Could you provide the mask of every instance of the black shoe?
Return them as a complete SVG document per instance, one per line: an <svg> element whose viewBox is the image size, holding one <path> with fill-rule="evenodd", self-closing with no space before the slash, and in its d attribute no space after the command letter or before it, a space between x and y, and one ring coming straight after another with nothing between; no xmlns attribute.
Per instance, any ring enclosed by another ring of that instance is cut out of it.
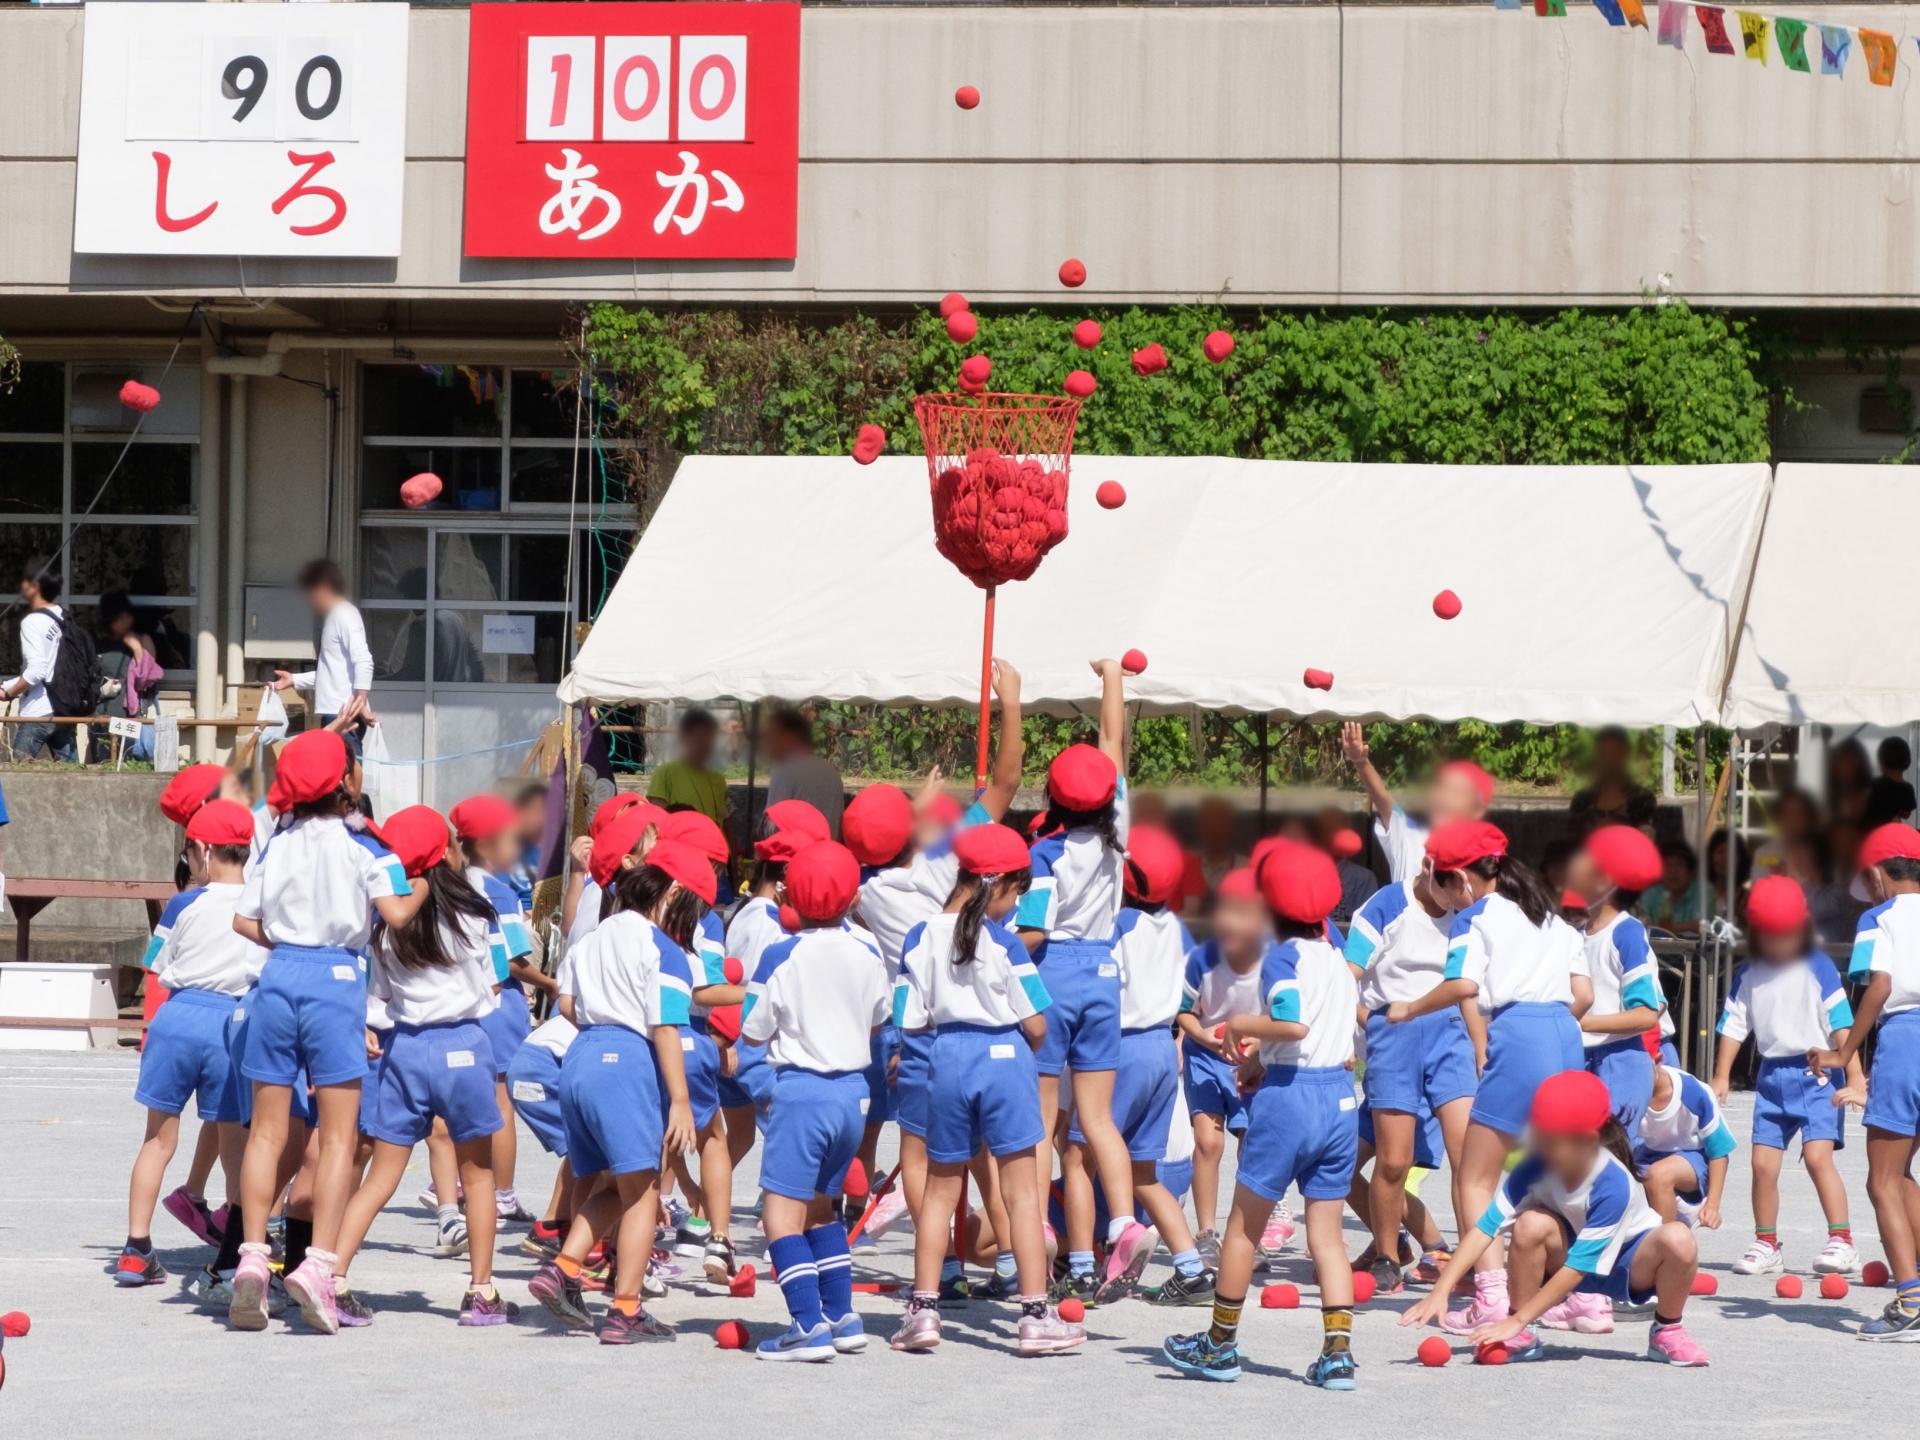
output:
<svg viewBox="0 0 1920 1440"><path fill-rule="evenodd" d="M940 1305L944 1308L949 1308L966 1305L970 1297L970 1285L964 1274L941 1280L938 1293Z"/></svg>
<svg viewBox="0 0 1920 1440"><path fill-rule="evenodd" d="M1089 1273L1076 1276L1070 1273L1049 1287L1049 1301L1056 1306L1061 1300L1072 1298L1080 1300L1085 1308L1095 1307L1099 1285L1097 1274Z"/></svg>
<svg viewBox="0 0 1920 1440"><path fill-rule="evenodd" d="M1215 1298L1216 1271L1210 1269L1204 1269L1191 1276L1184 1276L1177 1272L1160 1286L1147 1290L1143 1297L1150 1305L1165 1306L1211 1306Z"/></svg>
<svg viewBox="0 0 1920 1440"><path fill-rule="evenodd" d="M1370 1268L1370 1272L1375 1282L1375 1294L1380 1296L1402 1293L1405 1287L1403 1273L1401 1267L1393 1261L1381 1257L1375 1260Z"/></svg>

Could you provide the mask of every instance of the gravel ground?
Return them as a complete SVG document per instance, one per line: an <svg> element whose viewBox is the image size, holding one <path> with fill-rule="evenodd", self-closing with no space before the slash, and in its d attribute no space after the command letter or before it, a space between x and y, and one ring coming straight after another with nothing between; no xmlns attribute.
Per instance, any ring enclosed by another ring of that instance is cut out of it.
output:
<svg viewBox="0 0 1920 1440"><path fill-rule="evenodd" d="M877 1344L825 1366L768 1366L712 1343L717 1323L738 1317L763 1339L786 1321L746 1213L737 1225L764 1279L754 1300L738 1300L681 1282L655 1310L681 1329L678 1343L612 1350L555 1329L524 1291L534 1263L517 1254L518 1230L504 1235L496 1272L504 1294L526 1306L512 1328L462 1331L454 1324L466 1263L432 1258L430 1216L411 1198L427 1179L424 1148L354 1268L356 1288L379 1312L374 1326L325 1339L288 1322L249 1336L196 1309L184 1283L211 1255L161 1211L154 1239L174 1280L139 1291L119 1292L105 1275L123 1242L126 1175L142 1134L131 1054L0 1054L0 1309L29 1312L34 1330L7 1346L0 1436L169 1436L264 1432L278 1439L444 1432L450 1412L493 1433L576 1434L612 1424L646 1433L841 1435L852 1425L897 1433L925 1424L944 1434L1162 1436L1177 1425L1285 1424L1293 1436L1418 1431L1426 1436L1483 1435L1495 1414L1552 1414L1557 1433L1646 1437L1670 1425L1687 1434L1791 1434L1883 1425L1920 1366L1920 1350L1856 1342L1851 1331L1887 1298L1857 1286L1841 1301L1775 1299L1772 1277L1738 1278L1728 1268L1750 1239L1746 1151L1735 1155L1723 1229L1701 1235L1705 1267L1720 1279L1719 1295L1690 1303L1687 1322L1714 1362L1708 1371L1678 1371L1643 1359L1646 1320L1625 1316L1613 1336L1548 1335L1554 1358L1530 1367L1424 1369L1412 1358L1419 1336L1393 1324L1401 1297L1363 1307L1354 1327L1361 1386L1355 1394L1327 1395L1299 1381L1320 1339L1308 1263L1295 1246L1276 1275L1309 1291L1299 1312L1248 1310L1241 1336L1249 1373L1232 1387L1185 1382L1157 1359L1162 1336L1199 1325L1205 1311L1165 1312L1132 1300L1091 1313L1084 1353L1024 1364L1012 1356L1013 1308L979 1303L947 1315L947 1342L934 1355L895 1355L883 1347L900 1308L890 1296L855 1297ZM1783 1178L1782 1243L1802 1276L1824 1238L1824 1222L1795 1154ZM1862 1255L1880 1254L1865 1193L1863 1146L1842 1151ZM536 1209L548 1193L554 1166L522 1126L519 1192ZM910 1235L894 1234L858 1264L866 1279L900 1278L910 1267ZM194 1132L189 1122L167 1185L183 1179ZM1736 1095L1729 1121L1744 1138L1751 1109ZM737 1201L752 1199L754 1156L736 1182ZM1444 1204L1444 1176L1434 1176L1425 1191ZM1351 1250L1364 1241L1350 1220Z"/></svg>

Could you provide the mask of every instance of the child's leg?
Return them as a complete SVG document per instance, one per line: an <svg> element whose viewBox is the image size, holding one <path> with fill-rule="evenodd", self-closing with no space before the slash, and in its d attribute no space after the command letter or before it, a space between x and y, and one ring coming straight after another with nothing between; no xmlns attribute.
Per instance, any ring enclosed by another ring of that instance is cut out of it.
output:
<svg viewBox="0 0 1920 1440"><path fill-rule="evenodd" d="M623 1211L617 1186L596 1187L594 1181L599 1177L588 1177L576 1185L574 1215L559 1256L577 1268L583 1266L595 1243L617 1223Z"/></svg>
<svg viewBox="0 0 1920 1440"><path fill-rule="evenodd" d="M924 1137L902 1130L900 1137L899 1164L901 1173L900 1184L909 1213L914 1217L916 1228L920 1225L919 1214L928 1172L928 1161Z"/></svg>
<svg viewBox="0 0 1920 1440"><path fill-rule="evenodd" d="M197 1137L195 1151L185 1183L185 1188L190 1196L204 1200L208 1181L213 1165L219 1157L219 1136L217 1124L202 1119Z"/></svg>
<svg viewBox="0 0 1920 1440"><path fill-rule="evenodd" d="M1193 1177L1191 1184L1197 1221L1201 1230L1210 1233L1217 1230L1219 1221L1219 1174L1225 1146L1225 1132L1223 1117L1207 1113L1195 1113L1192 1118L1194 1136Z"/></svg>
<svg viewBox="0 0 1920 1440"><path fill-rule="evenodd" d="M686 1154L682 1152L671 1157L668 1170L685 1197L690 1211L697 1215L705 1216L707 1203L702 1187L692 1177Z"/></svg>
<svg viewBox="0 0 1920 1440"><path fill-rule="evenodd" d="M1646 1171L1643 1183L1648 1202L1665 1222L1674 1222L1677 1218L1677 1196L1679 1191L1692 1189L1696 1182L1694 1171L1688 1161L1677 1155L1669 1155L1649 1166Z"/></svg>
<svg viewBox="0 0 1920 1440"><path fill-rule="evenodd" d="M1039 1079L1042 1123L1048 1128L1048 1137L1035 1149L1037 1195L1043 1217L1048 1214L1049 1187L1053 1177L1055 1153L1060 1153L1063 1209L1067 1200L1064 1148L1063 1140L1065 1129L1060 1122L1059 1095L1059 1075L1040 1074Z"/></svg>
<svg viewBox="0 0 1920 1440"><path fill-rule="evenodd" d="M247 1128L236 1122L222 1122L217 1127L217 1138L219 1157L223 1172L226 1199L233 1212L241 1203L241 1174L247 1143Z"/></svg>
<svg viewBox="0 0 1920 1440"><path fill-rule="evenodd" d="M1102 1183L1110 1217L1110 1240L1124 1224L1133 1223L1134 1203L1131 1157L1110 1113L1116 1072L1110 1070L1074 1073L1073 1092L1076 1119Z"/></svg>
<svg viewBox="0 0 1920 1440"><path fill-rule="evenodd" d="M1469 1096L1445 1103L1434 1111L1441 1128L1443 1145L1451 1173L1450 1198L1455 1210L1456 1238L1465 1236L1481 1216L1477 1213L1469 1215L1464 1211L1460 1182L1472 1101Z"/></svg>
<svg viewBox="0 0 1920 1440"><path fill-rule="evenodd" d="M642 1284L651 1258L652 1241L659 1201L659 1171L645 1170L616 1176L617 1203L621 1209L617 1246L618 1261L613 1302L634 1313L639 1307Z"/></svg>
<svg viewBox="0 0 1920 1440"><path fill-rule="evenodd" d="M491 1268L494 1255L497 1224L497 1209L494 1196L497 1180L491 1166L499 1151L497 1131L494 1135L456 1144L455 1150L466 1197L465 1207L469 1236L469 1256L472 1287L484 1292L491 1283ZM512 1129L511 1110L506 1110L504 1129ZM650 1243L645 1252L650 1255Z"/></svg>
<svg viewBox="0 0 1920 1440"><path fill-rule="evenodd" d="M1409 1189L1405 1191L1407 1197L1404 1224L1422 1250L1431 1251L1442 1248L1444 1240L1437 1223L1430 1210L1414 1190Z"/></svg>
<svg viewBox="0 0 1920 1440"><path fill-rule="evenodd" d="M1779 1181L1784 1151L1775 1147L1756 1144L1751 1148L1750 1162L1752 1171L1752 1208L1757 1236L1769 1243L1777 1245L1777 1230L1779 1199Z"/></svg>
<svg viewBox="0 0 1920 1440"><path fill-rule="evenodd" d="M756 1134L756 1116L752 1105L722 1109L721 1114L725 1124L729 1153L733 1167L737 1168L752 1148Z"/></svg>
<svg viewBox="0 0 1920 1440"><path fill-rule="evenodd" d="M862 1137L856 1156L870 1182L875 1172L877 1150L884 1122L870 1122L864 1126ZM863 1200L856 1202L848 1197L850 1207L856 1206L863 1211L867 1202ZM849 1223L858 1210L849 1208Z"/></svg>
<svg viewBox="0 0 1920 1440"><path fill-rule="evenodd" d="M1351 1349L1352 1314L1355 1305L1352 1272L1343 1237L1344 1200L1317 1200L1309 1198L1305 1203L1306 1242L1318 1276L1323 1320L1323 1354L1345 1353Z"/></svg>
<svg viewBox="0 0 1920 1440"><path fill-rule="evenodd" d="M1363 1139L1358 1142L1356 1163L1346 1202L1363 1225L1370 1233L1371 1229L1371 1213L1370 1182L1365 1169L1374 1156L1374 1147ZM1370 1242L1366 1253L1374 1253L1374 1248Z"/></svg>
<svg viewBox="0 0 1920 1440"><path fill-rule="evenodd" d="M915 1294L934 1295L938 1294L942 1265L947 1253L952 1222L965 1180L965 1167L958 1164L945 1164L928 1161L922 1183L920 1205L915 1209L914 1288ZM772 1212L774 1201L783 1197L768 1196L768 1212Z"/></svg>
<svg viewBox="0 0 1920 1440"><path fill-rule="evenodd" d="M1069 1142L1061 1149L1061 1186L1067 1229L1066 1241L1070 1257L1090 1257L1093 1249L1096 1214L1096 1204L1085 1146ZM1091 1258L1083 1258L1075 1264L1091 1265ZM1114 1213L1109 1195L1109 1216Z"/></svg>
<svg viewBox="0 0 1920 1440"><path fill-rule="evenodd" d="M321 1251L331 1252L336 1242L347 1199L352 1189L354 1156L357 1149L361 1081L355 1080L342 1084L317 1087L316 1096L319 1114L319 1159L315 1177L313 1228L313 1245Z"/></svg>
<svg viewBox="0 0 1920 1440"><path fill-rule="evenodd" d="M253 1082L253 1114L242 1165L242 1200L244 1216L244 1238L248 1243L265 1244L268 1218L275 1206L284 1181L280 1180L282 1157L289 1140L290 1087ZM300 1130L304 1142L304 1125Z"/></svg>
<svg viewBox="0 0 1920 1440"><path fill-rule="evenodd" d="M700 1180L704 1212L714 1237L724 1239L730 1235L733 1164L727 1128L717 1115L697 1137L700 1161Z"/></svg>
<svg viewBox="0 0 1920 1440"><path fill-rule="evenodd" d="M1657 1290L1656 1324L1671 1325L1680 1321L1698 1266L1696 1239L1691 1228L1681 1223L1665 1223L1641 1242L1633 1258L1629 1274L1631 1287L1636 1292Z"/></svg>
<svg viewBox="0 0 1920 1440"><path fill-rule="evenodd" d="M1372 1112L1376 1141L1376 1152L1369 1190L1371 1232L1378 1257L1397 1262L1400 1231L1407 1207L1406 1180L1413 1161L1419 1117L1404 1111L1377 1109Z"/></svg>
<svg viewBox="0 0 1920 1440"><path fill-rule="evenodd" d="M1456 1174L1456 1214L1478 1217L1485 1213L1502 1178L1505 1160L1512 1146L1512 1137L1477 1123L1470 1123L1465 1133L1461 1162ZM1497 1240L1489 1245L1475 1266L1476 1274L1499 1270L1503 1263L1501 1243Z"/></svg>
<svg viewBox="0 0 1920 1440"><path fill-rule="evenodd" d="M570 1220L572 1213L572 1197L575 1183L569 1160L563 1159L556 1173L548 1204L542 1217L542 1223L555 1228L560 1228L563 1221Z"/></svg>
<svg viewBox="0 0 1920 1440"><path fill-rule="evenodd" d="M1132 1161L1132 1181L1137 1202L1145 1209L1161 1240L1173 1255L1177 1268L1182 1257L1196 1250L1194 1235L1181 1204L1157 1177L1156 1162L1150 1161ZM1192 1265L1198 1265L1197 1254L1190 1257Z"/></svg>
<svg viewBox="0 0 1920 1440"><path fill-rule="evenodd" d="M976 1264L994 1267L999 1253L1011 1250L1011 1229L1007 1210L1001 1190L999 1170L984 1147L971 1160L969 1169L981 1198L981 1205L969 1215L971 1251Z"/></svg>
<svg viewBox="0 0 1920 1440"><path fill-rule="evenodd" d="M763 1222L769 1240L768 1256L777 1273L782 1293L793 1321L803 1330L811 1331L824 1322L820 1281L808 1230L813 1228L817 1210L813 1202L803 1201L768 1191L763 1208ZM916 1253L922 1240L917 1228ZM830 1207L824 1211L830 1217Z"/></svg>
<svg viewBox="0 0 1920 1440"><path fill-rule="evenodd" d="M1920 1189L1908 1173L1916 1149L1916 1138L1870 1127L1867 1132L1869 1169L1868 1188L1887 1262L1896 1283L1910 1283L1920 1278L1916 1254L1916 1236L1920 1236Z"/></svg>
<svg viewBox="0 0 1920 1440"><path fill-rule="evenodd" d="M1508 1293L1512 1306L1517 1309L1537 1293L1550 1275L1560 1270L1565 1264L1567 1244L1563 1225L1557 1217L1542 1211L1528 1210L1516 1216L1506 1262Z"/></svg>
<svg viewBox="0 0 1920 1440"><path fill-rule="evenodd" d="M1217 1273L1212 1319L1207 1335L1216 1346L1230 1344L1237 1340L1237 1330L1251 1281L1257 1246L1276 1203L1237 1183L1222 1241L1221 1257Z"/></svg>
<svg viewBox="0 0 1920 1440"><path fill-rule="evenodd" d="M452 1141L443 1120L436 1117L427 1140L429 1168L437 1205L441 1209L458 1204L460 1198L458 1190L458 1166Z"/></svg>
<svg viewBox="0 0 1920 1440"><path fill-rule="evenodd" d="M516 1117L506 1080L503 1075L497 1080L496 1099L504 1124L490 1139L491 1161L489 1168L493 1178L493 1184L503 1197L512 1195L515 1185L517 1162L517 1130ZM468 1229L472 1233L471 1221Z"/></svg>
<svg viewBox="0 0 1920 1440"><path fill-rule="evenodd" d="M130 1241L149 1241L153 1213L158 1201L166 1170L177 1148L180 1115L149 1109L144 1139L131 1172L129 1195L128 1236ZM213 1125L202 1125L203 1134L212 1131Z"/></svg>
<svg viewBox="0 0 1920 1440"><path fill-rule="evenodd" d="M1803 1163L1813 1183L1831 1233L1846 1230L1849 1219L1849 1203L1845 1186L1834 1161L1834 1142L1825 1140L1808 1142L1803 1140L1802 1147Z"/></svg>
<svg viewBox="0 0 1920 1440"><path fill-rule="evenodd" d="M1007 1156L997 1162L999 1188L1005 1199L1008 1242L1015 1256L1021 1299L1044 1299L1047 1291L1048 1279L1042 1223L1044 1218L1037 1201L1038 1190L1027 1170L1036 1163L1030 1150Z"/></svg>
<svg viewBox="0 0 1920 1440"><path fill-rule="evenodd" d="M367 1175L348 1202L337 1239L334 1272L336 1276L345 1276L373 1221L398 1188L414 1148L376 1140Z"/></svg>

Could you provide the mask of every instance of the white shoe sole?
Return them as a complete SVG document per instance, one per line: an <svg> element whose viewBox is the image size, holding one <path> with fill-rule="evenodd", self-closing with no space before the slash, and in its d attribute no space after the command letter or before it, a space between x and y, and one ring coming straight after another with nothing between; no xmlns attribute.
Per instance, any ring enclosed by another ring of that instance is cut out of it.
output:
<svg viewBox="0 0 1920 1440"><path fill-rule="evenodd" d="M1834 1274L1856 1276L1861 1273L1863 1266L1857 1259L1852 1265L1840 1265L1816 1259L1810 1267L1815 1274Z"/></svg>
<svg viewBox="0 0 1920 1440"><path fill-rule="evenodd" d="M728 1272L726 1261L719 1257L708 1257L703 1266L705 1275L709 1283L718 1286L730 1286L732 1277Z"/></svg>
<svg viewBox="0 0 1920 1440"><path fill-rule="evenodd" d="M869 1337L863 1334L857 1336L845 1338L837 1338L833 1341L835 1353L844 1354L852 1354L863 1353L867 1347Z"/></svg>
<svg viewBox="0 0 1920 1440"><path fill-rule="evenodd" d="M438 1258L456 1258L468 1255L470 1251L470 1238L464 1238L451 1244L437 1244L433 1249L433 1254Z"/></svg>
<svg viewBox="0 0 1920 1440"><path fill-rule="evenodd" d="M1061 1341L1019 1342L1018 1355L1028 1358L1038 1358L1050 1355L1067 1353L1084 1345L1085 1336L1076 1339Z"/></svg>
<svg viewBox="0 0 1920 1440"><path fill-rule="evenodd" d="M931 1351L941 1343L942 1336L935 1335L919 1338L907 1343L891 1342L889 1348L902 1353L915 1353Z"/></svg>
<svg viewBox="0 0 1920 1440"><path fill-rule="evenodd" d="M799 1348L783 1351L756 1351L757 1357L763 1361L817 1363L832 1360L837 1352L832 1345L824 1347L811 1347Z"/></svg>
<svg viewBox="0 0 1920 1440"><path fill-rule="evenodd" d="M231 1288L233 1297L228 1309L228 1321L234 1328L245 1331L261 1331L266 1329L269 1323L265 1298L268 1282L237 1274Z"/></svg>

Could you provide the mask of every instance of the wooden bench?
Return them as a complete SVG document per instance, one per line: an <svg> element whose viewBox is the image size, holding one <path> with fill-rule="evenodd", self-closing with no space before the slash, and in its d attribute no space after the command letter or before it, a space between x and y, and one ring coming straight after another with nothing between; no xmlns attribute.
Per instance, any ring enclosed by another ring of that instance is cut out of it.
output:
<svg viewBox="0 0 1920 1440"><path fill-rule="evenodd" d="M36 915L56 898L138 900L145 904L150 930L156 927L164 904L179 892L171 881L138 881L41 878L8 876L5 881L5 901L16 917L16 960L28 961L31 921Z"/></svg>

